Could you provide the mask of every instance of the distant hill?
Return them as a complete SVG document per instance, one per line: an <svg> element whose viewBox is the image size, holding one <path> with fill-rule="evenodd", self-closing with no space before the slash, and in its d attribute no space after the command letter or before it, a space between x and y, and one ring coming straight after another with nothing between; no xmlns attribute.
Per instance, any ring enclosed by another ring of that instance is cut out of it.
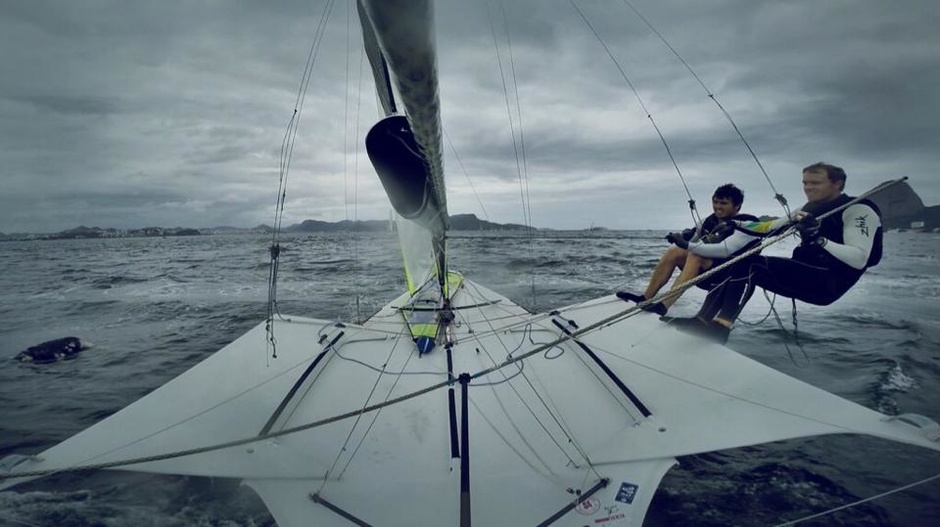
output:
<svg viewBox="0 0 940 527"><path fill-rule="evenodd" d="M243 234L248 233L269 234L273 232L274 228L263 224L249 229L230 226L218 226L210 228L199 229L201 234L216 235L220 235Z"/></svg>
<svg viewBox="0 0 940 527"><path fill-rule="evenodd" d="M919 228L930 230L940 228L940 206L931 206L929 207L925 207L919 219L912 219L912 222L901 225L896 222L888 226L888 228L903 228L916 227L913 225L917 222L923 222L923 226Z"/></svg>
<svg viewBox="0 0 940 527"><path fill-rule="evenodd" d="M326 222L318 220L306 220L301 223L292 225L284 229L285 232L343 232L356 230L361 231L389 231L389 222L385 220L366 220L354 221L344 220L337 222ZM451 231L525 230L526 226L517 224L500 224L479 219L473 214L458 214L450 217Z"/></svg>
<svg viewBox="0 0 940 527"><path fill-rule="evenodd" d="M513 224L500 224L491 222L477 218L474 214L458 214L450 217L451 229L457 231L501 230L525 230L529 229L525 225Z"/></svg>
<svg viewBox="0 0 940 527"><path fill-rule="evenodd" d="M877 193L870 198L878 207L882 214L882 223L885 229L900 228L909 228L913 222L925 222L924 228L940 227L940 206L925 207L920 197L906 182L902 182Z"/></svg>
<svg viewBox="0 0 940 527"><path fill-rule="evenodd" d="M292 225L283 229L286 232L334 232L357 231L388 231L388 221L384 220L362 220L354 221L344 220L337 222L327 222L316 220L305 220L301 223Z"/></svg>
<svg viewBox="0 0 940 527"><path fill-rule="evenodd" d="M169 228L153 226L136 229L119 229L81 226L55 233L41 234L0 234L0 240L74 239L93 238L189 236L208 235L261 234L271 234L274 229L267 225L262 224L255 227L246 229L227 225L200 229L180 227ZM329 222L317 220L307 220L284 228L283 232L294 233L317 232L349 232L353 231L382 232L389 230L389 222L385 220L369 220ZM451 217L451 230L458 231L525 230L526 226L515 224L502 224L481 220L473 214L459 214Z"/></svg>

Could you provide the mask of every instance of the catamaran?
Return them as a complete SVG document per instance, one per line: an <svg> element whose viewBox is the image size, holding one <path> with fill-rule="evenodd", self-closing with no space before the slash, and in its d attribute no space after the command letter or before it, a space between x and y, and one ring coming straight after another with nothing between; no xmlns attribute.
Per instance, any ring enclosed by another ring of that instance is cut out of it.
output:
<svg viewBox="0 0 940 527"><path fill-rule="evenodd" d="M256 491L281 527L345 525L407 526L640 525L661 479L681 456L822 434L863 434L940 451L940 426L926 417L908 414L890 417L838 397L755 362L722 345L674 330L655 316L607 296L535 314L451 269L447 251L448 217L444 178L432 3L427 0L359 0L358 5L365 46L385 116L369 131L365 145L397 216L407 290L361 324L270 313L268 319L199 364L130 406L42 453L7 458L0 489L56 472L93 468L237 478Z"/></svg>

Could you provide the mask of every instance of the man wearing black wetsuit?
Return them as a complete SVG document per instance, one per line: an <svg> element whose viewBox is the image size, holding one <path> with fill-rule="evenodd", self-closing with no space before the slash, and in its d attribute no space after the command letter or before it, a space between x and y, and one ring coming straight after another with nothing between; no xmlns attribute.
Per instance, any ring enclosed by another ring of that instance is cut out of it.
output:
<svg viewBox="0 0 940 527"><path fill-rule="evenodd" d="M672 245L664 253L654 270L644 294L640 295L629 291L619 291L616 296L626 301L642 302L655 296L668 281L676 268L682 269L673 287L692 279L706 270L722 263L735 252L738 240L743 244L747 243L747 233L734 233L732 240L728 240L733 231L725 229L732 226L729 221L757 221L757 217L739 213L744 199L743 192L732 184L725 184L717 188L712 197L713 214L707 216L699 228L687 229L681 233L671 233L665 237ZM664 315L680 296L680 292L666 298L661 302L645 306L644 310Z"/></svg>
<svg viewBox="0 0 940 527"><path fill-rule="evenodd" d="M680 329L709 337L720 342L725 342L735 320L752 294L756 285L770 292L816 305L829 305L845 294L858 280L867 268L878 264L882 251L882 230L879 210L873 202L864 199L826 217L821 222L815 219L854 200L843 193L846 175L842 168L823 163L816 163L805 168L802 173L803 187L808 203L793 216L802 241L793 251L792 258L752 256L731 266L728 280L710 292L698 316L687 319L671 319L671 323ZM791 220L784 219L741 227L758 232L771 232L788 225Z"/></svg>

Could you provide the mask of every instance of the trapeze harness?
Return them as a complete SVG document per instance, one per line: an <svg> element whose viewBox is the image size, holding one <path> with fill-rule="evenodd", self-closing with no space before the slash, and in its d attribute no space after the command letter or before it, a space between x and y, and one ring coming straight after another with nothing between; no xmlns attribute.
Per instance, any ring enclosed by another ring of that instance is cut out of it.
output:
<svg viewBox="0 0 940 527"><path fill-rule="evenodd" d="M734 231L732 227L737 222L759 222L758 217L748 214L738 214L724 221L713 214L703 220L701 242L706 245L720 243L732 235ZM735 256L748 250L761 241L755 237L754 242L748 244L725 257L709 257L712 262L711 268L717 267ZM696 284L700 288L710 290L728 278L727 270L712 276L707 280L702 281ZM683 237L692 230L683 231ZM691 236L685 239L690 240ZM703 267L702 272L706 271Z"/></svg>
<svg viewBox="0 0 940 527"><path fill-rule="evenodd" d="M710 321L717 314L727 320L735 320L758 286L770 292L816 305L829 305L845 294L858 280L867 269L879 264L882 254L882 227L878 226L875 232L871 251L863 268L857 269L838 259L812 240L804 240L793 251L792 258L753 256L730 267L728 280L710 292L698 315ZM844 225L842 214L833 214L820 222L819 236L839 245L844 243ZM843 194L839 198L815 208L813 212L818 216L848 203L854 199ZM872 201L864 199L857 202L871 208L880 217L880 210Z"/></svg>

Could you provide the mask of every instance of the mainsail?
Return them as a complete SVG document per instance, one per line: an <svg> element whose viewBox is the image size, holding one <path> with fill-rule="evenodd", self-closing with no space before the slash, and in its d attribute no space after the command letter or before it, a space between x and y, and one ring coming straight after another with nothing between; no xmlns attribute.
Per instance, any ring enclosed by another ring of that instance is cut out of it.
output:
<svg viewBox="0 0 940 527"><path fill-rule="evenodd" d="M395 210L402 220L399 224L406 273L410 291L415 292L432 274L438 276L441 285L446 274L444 237L448 225L442 158L440 109L437 78L437 64L433 33L433 10L430 1L363 1L358 3L364 43L374 77L379 98L387 117L373 127L366 139L367 150ZM405 115L397 113L396 90ZM411 222L418 230L403 226Z"/></svg>
<svg viewBox="0 0 940 527"><path fill-rule="evenodd" d="M428 352L435 346L443 327L440 313L427 309L446 305L451 283L447 270L446 235L448 224L442 157L441 126L432 2L428 1L375 1L361 0L358 5L364 45L372 70L379 99L386 116L371 129L366 138L367 151L398 218L398 232L408 290L414 296L409 309L402 311L420 352ZM397 113L396 91L401 99L404 115Z"/></svg>

